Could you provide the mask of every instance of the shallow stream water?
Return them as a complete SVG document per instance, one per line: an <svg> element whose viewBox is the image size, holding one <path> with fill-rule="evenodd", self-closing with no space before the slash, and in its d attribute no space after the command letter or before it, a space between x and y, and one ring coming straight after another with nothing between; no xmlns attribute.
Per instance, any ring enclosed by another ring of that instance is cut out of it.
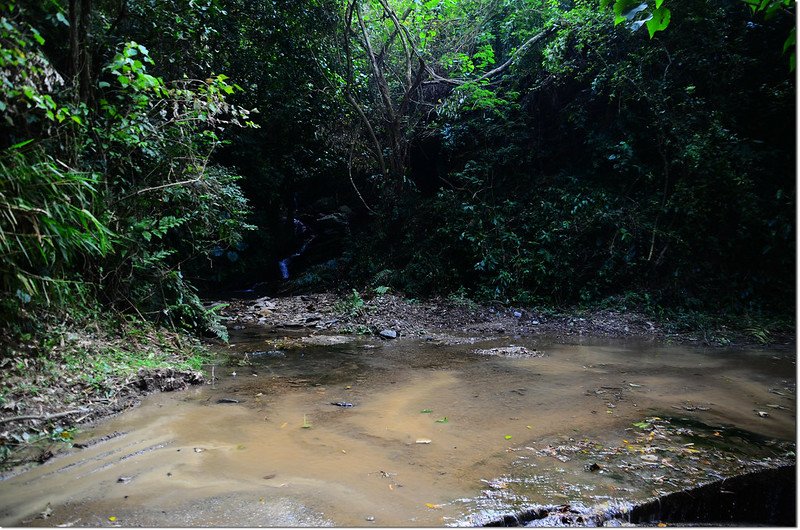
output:
<svg viewBox="0 0 800 530"><path fill-rule="evenodd" d="M588 511L614 509L710 480L792 461L796 431L795 351L707 349L629 341L556 344L544 339L379 340L374 338L349 338L341 344L305 345L296 340L276 341L262 330L252 328L233 332L230 365L214 367L217 382L184 392L150 395L139 407L97 424L78 438L89 447L71 450L39 467L0 482L0 525L46 526L66 524L78 526L427 526L484 524L536 505L572 504ZM537 349L543 356L515 358L477 354L475 350L512 344Z"/></svg>

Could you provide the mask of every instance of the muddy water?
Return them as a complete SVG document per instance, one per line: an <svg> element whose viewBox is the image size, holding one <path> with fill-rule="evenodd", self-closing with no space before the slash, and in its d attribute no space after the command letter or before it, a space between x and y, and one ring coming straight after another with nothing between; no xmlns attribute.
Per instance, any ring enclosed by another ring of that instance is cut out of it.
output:
<svg viewBox="0 0 800 530"><path fill-rule="evenodd" d="M232 336L234 360L247 353L247 363L216 367L217 383L185 392L150 396L140 407L106 421L83 434L78 441L91 444L0 483L0 525L151 526L433 526L483 523L504 512L533 504L596 503L644 499L683 486L686 474L662 457L660 469L638 469L638 455L616 452L638 435L632 424L654 416L688 424L728 444L718 460L689 454L693 481L734 472L752 463L767 465L784 454L795 438L795 351L730 351L619 342L563 345L506 338L461 344L405 340L355 339L350 343L271 350L260 331L250 329ZM519 344L544 352L544 357L512 358L474 354L476 348ZM601 462L600 472L587 471L589 462ZM572 451L553 450L559 446L584 444ZM336 407L332 402L353 403L352 407Z"/></svg>

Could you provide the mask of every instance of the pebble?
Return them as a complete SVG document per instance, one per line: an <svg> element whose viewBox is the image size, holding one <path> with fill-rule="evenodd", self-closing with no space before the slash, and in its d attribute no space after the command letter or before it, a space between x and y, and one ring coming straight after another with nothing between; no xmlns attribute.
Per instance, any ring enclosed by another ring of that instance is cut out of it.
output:
<svg viewBox="0 0 800 530"><path fill-rule="evenodd" d="M367 516L365 519L366 521L371 522L375 521L375 517L373 516Z"/></svg>
<svg viewBox="0 0 800 530"><path fill-rule="evenodd" d="M397 332L393 330L389 329L385 329L381 331L380 331L379 335L384 338L389 339L393 339L397 338Z"/></svg>

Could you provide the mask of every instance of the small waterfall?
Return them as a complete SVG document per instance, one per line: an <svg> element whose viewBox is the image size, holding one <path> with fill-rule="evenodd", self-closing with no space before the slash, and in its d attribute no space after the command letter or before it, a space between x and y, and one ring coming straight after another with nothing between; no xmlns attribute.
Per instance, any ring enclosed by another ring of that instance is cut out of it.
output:
<svg viewBox="0 0 800 530"><path fill-rule="evenodd" d="M311 231L303 222L296 218L293 218L293 226L295 236L303 236L307 237L298 250L289 256L278 261L279 268L282 280L288 280L290 276L289 266L292 261L304 254L308 247L315 237L311 232Z"/></svg>
<svg viewBox="0 0 800 530"><path fill-rule="evenodd" d="M289 278L289 272L288 265L290 260L290 256L279 261L278 263L281 274L281 278L285 280Z"/></svg>

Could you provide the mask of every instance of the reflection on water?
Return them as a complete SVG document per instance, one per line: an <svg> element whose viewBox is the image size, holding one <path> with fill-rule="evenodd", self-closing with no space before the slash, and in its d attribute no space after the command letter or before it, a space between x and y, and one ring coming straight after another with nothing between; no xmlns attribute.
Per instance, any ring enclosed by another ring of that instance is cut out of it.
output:
<svg viewBox="0 0 800 530"><path fill-rule="evenodd" d="M570 504L594 507L636 501L752 467L776 463L795 437L794 351L723 351L636 343L552 344L542 340L493 340L469 344L355 339L349 342L309 345L290 340L277 350L258 330L246 329L232 334L234 360L246 354L247 364L216 367L217 383L187 392L149 396L140 407L104 422L83 436L90 441L115 432L123 434L55 459L43 466L0 483L0 525L80 525L336 526L478 524L536 504ZM474 349L517 344L545 352L544 358L509 358L473 355ZM46 519L36 518L49 504L53 513ZM353 407L334 406L336 402L353 403Z"/></svg>

